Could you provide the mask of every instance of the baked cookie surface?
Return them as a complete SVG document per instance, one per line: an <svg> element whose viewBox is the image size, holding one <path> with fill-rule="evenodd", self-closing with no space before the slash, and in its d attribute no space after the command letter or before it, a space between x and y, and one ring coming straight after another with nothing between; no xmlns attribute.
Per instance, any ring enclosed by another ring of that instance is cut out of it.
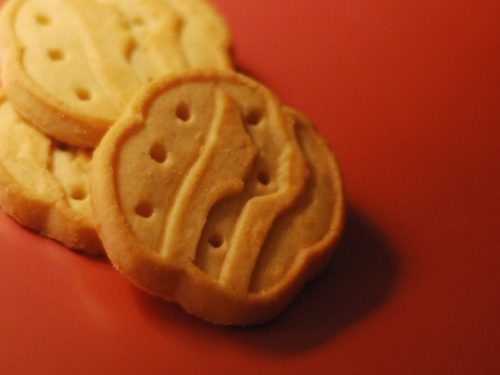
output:
<svg viewBox="0 0 500 375"><path fill-rule="evenodd" d="M304 116L293 110L285 109L269 90L252 80L232 72L194 72L170 78L147 87L131 104L124 115L103 139L95 152L91 174L91 194L99 232L109 257L114 266L134 283L149 292L178 303L188 311L208 321L219 324L252 324L269 320L282 311L307 280L324 266L341 231L343 216L343 194L338 167L329 149Z"/></svg>
<svg viewBox="0 0 500 375"><path fill-rule="evenodd" d="M145 83L168 74L195 68L220 69L231 69L231 64L228 52L230 35L223 18L205 0L10 0L2 7L0 18L0 54L2 69L2 84L10 101L20 114L44 133L59 141L77 146L94 147L135 93Z"/></svg>
<svg viewBox="0 0 500 375"><path fill-rule="evenodd" d="M95 228L88 190L88 169L91 156L90 152L61 146L56 144L37 130L26 123L19 117L3 94L0 92L0 207L9 215L22 225L39 232L48 237L56 240L71 248L91 254L103 254L103 248Z"/></svg>

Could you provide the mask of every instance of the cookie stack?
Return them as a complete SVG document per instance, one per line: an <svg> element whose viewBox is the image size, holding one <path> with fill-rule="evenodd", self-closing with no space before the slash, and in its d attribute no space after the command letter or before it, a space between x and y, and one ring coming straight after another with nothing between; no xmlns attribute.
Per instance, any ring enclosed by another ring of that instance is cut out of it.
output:
<svg viewBox="0 0 500 375"><path fill-rule="evenodd" d="M78 250L92 254L105 253L118 271L144 290L181 305L188 312L216 324L244 325L265 322L280 313L306 282L326 264L342 228L344 204L339 170L331 151L305 116L283 105L265 86L232 70L229 51L230 34L223 19L212 6L202 0L9 0L0 13L0 51L3 91L0 96L0 206L21 224Z"/></svg>

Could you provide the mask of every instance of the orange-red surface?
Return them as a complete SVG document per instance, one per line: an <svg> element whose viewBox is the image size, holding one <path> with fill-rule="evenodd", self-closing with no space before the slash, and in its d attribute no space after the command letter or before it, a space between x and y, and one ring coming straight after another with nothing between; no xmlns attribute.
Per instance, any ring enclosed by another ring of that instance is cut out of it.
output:
<svg viewBox="0 0 500 375"><path fill-rule="evenodd" d="M286 102L309 114L336 151L344 173L349 205L345 235L326 274L309 285L282 317L263 327L248 329L215 328L189 316L176 307L147 296L128 283L106 263L78 255L18 227L13 221L0 213L0 374L155 374L160 373L363 374L500 374L500 149L500 3L496 0L307 0L213 0L230 23L234 36L234 53L239 66L269 85Z"/></svg>

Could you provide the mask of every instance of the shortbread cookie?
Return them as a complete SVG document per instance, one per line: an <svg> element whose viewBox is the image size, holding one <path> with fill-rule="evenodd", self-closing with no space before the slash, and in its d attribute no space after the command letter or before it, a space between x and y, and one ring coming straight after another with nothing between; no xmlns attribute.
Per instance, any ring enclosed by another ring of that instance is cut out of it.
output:
<svg viewBox="0 0 500 375"><path fill-rule="evenodd" d="M230 69L229 46L229 33L224 21L213 8L202 0L9 0L1 11L0 22L0 55L2 67L2 84L10 101L20 114L44 133L59 141L77 146L93 147L116 119L129 100L144 83L171 73L194 68Z"/></svg>
<svg viewBox="0 0 500 375"><path fill-rule="evenodd" d="M125 114L103 139L95 152L91 170L91 195L99 231L109 258L115 267L137 285L153 294L178 303L191 313L216 324L251 324L265 321L277 315L310 277L324 265L341 230L343 213L343 199L340 176L335 161L323 140L317 135L307 119L291 110L283 110L278 100L263 86L236 73L192 72L155 83L135 98Z"/></svg>
<svg viewBox="0 0 500 375"><path fill-rule="evenodd" d="M71 149L54 144L51 140L34 128L27 124L20 118L2 93L0 93L0 208L22 225L39 232L72 248L92 254L102 254L103 250L94 225L88 193L88 171L90 156L88 151Z"/></svg>

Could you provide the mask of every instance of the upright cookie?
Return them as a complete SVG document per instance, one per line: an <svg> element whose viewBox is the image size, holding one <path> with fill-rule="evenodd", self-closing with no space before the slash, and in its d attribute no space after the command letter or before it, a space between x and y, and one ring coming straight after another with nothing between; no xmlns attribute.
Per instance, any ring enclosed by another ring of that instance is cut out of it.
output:
<svg viewBox="0 0 500 375"><path fill-rule="evenodd" d="M110 260L118 270L143 289L180 304L188 311L206 320L219 324L252 324L271 319L283 309L308 279L324 265L341 230L343 214L343 194L337 165L324 141L317 135L307 119L291 110L285 110L269 90L249 79L234 73L197 72L180 75L150 86L134 101L125 114L103 139L95 152L91 172L91 194L99 231Z"/></svg>
<svg viewBox="0 0 500 375"><path fill-rule="evenodd" d="M223 19L203 0L9 0L1 11L0 22L0 53L2 69L2 84L10 101L20 114L46 134L59 141L77 146L93 147L116 119L130 99L143 84L153 79L172 73L194 68L231 69L228 52L230 36Z"/></svg>
<svg viewBox="0 0 500 375"><path fill-rule="evenodd" d="M72 248L91 254L102 254L103 250L94 225L88 190L88 170L90 158L89 152L58 146L44 135L24 122L13 109L2 93L0 93L0 207L22 225L39 232Z"/></svg>

